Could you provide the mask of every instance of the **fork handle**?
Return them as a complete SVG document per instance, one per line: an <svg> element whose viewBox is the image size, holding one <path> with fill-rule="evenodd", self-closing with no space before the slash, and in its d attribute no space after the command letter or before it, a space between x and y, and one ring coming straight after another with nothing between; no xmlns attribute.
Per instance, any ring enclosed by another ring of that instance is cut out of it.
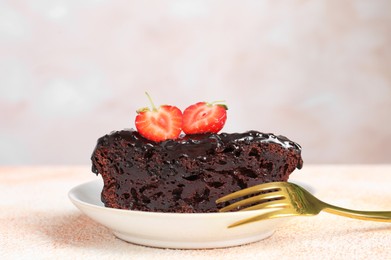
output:
<svg viewBox="0 0 391 260"><path fill-rule="evenodd" d="M391 211L365 211L353 210L340 207L332 205L325 203L325 206L323 210L329 213L330 213L346 217L358 219L363 220L375 221L384 222L391 222Z"/></svg>

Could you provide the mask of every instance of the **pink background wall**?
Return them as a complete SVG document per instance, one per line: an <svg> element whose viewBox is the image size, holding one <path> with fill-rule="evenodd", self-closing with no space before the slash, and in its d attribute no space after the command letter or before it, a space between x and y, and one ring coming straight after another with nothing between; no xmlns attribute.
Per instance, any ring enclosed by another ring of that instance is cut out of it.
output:
<svg viewBox="0 0 391 260"><path fill-rule="evenodd" d="M17 1L0 1L0 164L87 164L97 138L113 130L134 127L135 110L148 104L144 91L149 91L157 104L174 104L183 109L188 105L200 101L226 100L229 107L229 117L224 131L231 132L254 129L286 135L303 146L304 163L391 163L391 1L383 0L243 1L171 1L37 0Z"/></svg>

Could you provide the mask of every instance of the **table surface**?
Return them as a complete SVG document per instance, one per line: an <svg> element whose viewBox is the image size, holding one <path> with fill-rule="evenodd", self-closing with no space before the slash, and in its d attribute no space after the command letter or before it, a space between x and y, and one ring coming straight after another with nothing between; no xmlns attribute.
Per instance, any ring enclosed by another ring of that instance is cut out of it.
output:
<svg viewBox="0 0 391 260"><path fill-rule="evenodd" d="M132 244L117 239L108 229L85 216L68 200L67 193L71 188L81 183L97 179L88 166L34 166L32 167L0 167L0 253L1 259L40 258L73 258L142 259L206 259L285 259L310 259L314 258L333 259L365 259L369 258L382 259L391 259L391 223L363 221L322 213L314 217L295 217L277 230L270 238L254 243L241 246L221 249L199 250L180 250L151 248ZM299 181L313 187L318 198L333 204L354 209L369 210L391 210L391 165L305 165L304 169L295 171L291 176L291 180Z"/></svg>

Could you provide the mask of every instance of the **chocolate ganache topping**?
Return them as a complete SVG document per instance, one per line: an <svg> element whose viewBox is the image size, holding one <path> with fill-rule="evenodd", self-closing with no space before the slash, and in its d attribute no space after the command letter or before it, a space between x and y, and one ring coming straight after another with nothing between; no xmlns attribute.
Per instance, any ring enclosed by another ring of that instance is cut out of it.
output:
<svg viewBox="0 0 391 260"><path fill-rule="evenodd" d="M158 152L164 151L165 155L168 160L176 160L179 158L184 156L193 159L197 159L201 161L205 160L205 155L209 154L229 152L239 152L240 147L238 144L242 142L247 143L253 142L268 143L275 143L280 145L286 149L292 149L301 151L301 146L298 144L281 135L275 135L271 133L263 133L253 130L242 133L201 134L187 135L182 135L177 139L173 140L171 139L158 143L149 140L141 136L138 132L133 129L127 129L120 131L115 131L98 139L97 149L100 145L107 146L114 145L120 142L126 142L126 146L132 146L133 148L144 152L146 157L148 157L148 153L151 153L151 148ZM297 166L298 170L302 168L302 161L300 161ZM98 173L94 165L92 171L97 174Z"/></svg>

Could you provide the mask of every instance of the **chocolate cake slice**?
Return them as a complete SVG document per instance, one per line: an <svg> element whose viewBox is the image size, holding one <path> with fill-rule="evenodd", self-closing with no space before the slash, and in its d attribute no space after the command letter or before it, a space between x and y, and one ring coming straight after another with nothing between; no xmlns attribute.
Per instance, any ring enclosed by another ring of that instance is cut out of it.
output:
<svg viewBox="0 0 391 260"><path fill-rule="evenodd" d="M113 132L100 138L92 155L92 171L103 176L104 186L101 196L102 202L108 207L123 209L160 212L217 212L220 207L225 205L215 205L215 199L232 192L261 183L277 181L287 181L289 176L296 168L301 169L303 162L301 156L301 147L285 137L253 131L242 133L233 133L186 135L174 140L168 140L158 143L143 138L137 131L131 129Z"/></svg>

